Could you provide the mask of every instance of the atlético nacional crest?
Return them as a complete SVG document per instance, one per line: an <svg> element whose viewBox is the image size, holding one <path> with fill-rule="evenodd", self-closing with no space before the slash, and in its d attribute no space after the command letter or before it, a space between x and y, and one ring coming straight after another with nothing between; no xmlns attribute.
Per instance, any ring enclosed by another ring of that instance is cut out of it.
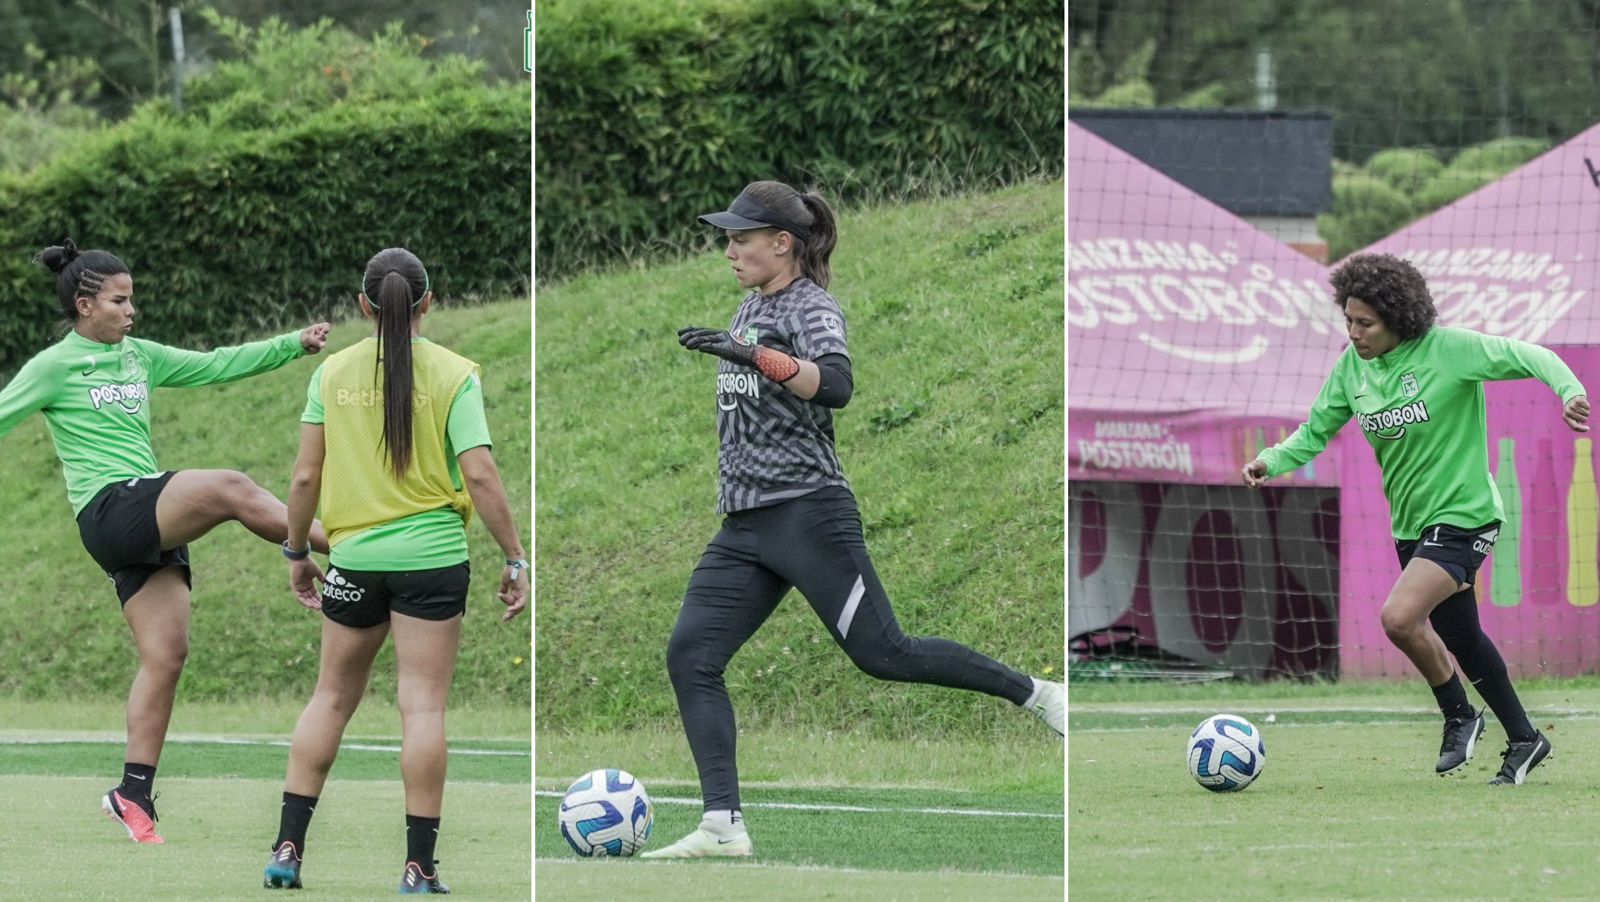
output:
<svg viewBox="0 0 1600 902"><path fill-rule="evenodd" d="M752 325L745 329L742 339L743 343L751 345L757 344L759 332L756 326Z"/></svg>
<svg viewBox="0 0 1600 902"><path fill-rule="evenodd" d="M1400 385L1402 393L1408 397L1412 397L1418 394L1419 387L1414 373L1407 373L1402 376Z"/></svg>

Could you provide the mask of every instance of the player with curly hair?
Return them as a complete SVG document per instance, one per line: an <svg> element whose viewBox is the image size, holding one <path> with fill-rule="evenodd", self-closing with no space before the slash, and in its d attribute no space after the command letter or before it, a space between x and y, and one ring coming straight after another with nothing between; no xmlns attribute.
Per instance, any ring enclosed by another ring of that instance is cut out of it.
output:
<svg viewBox="0 0 1600 902"><path fill-rule="evenodd" d="M1353 416L1375 451L1391 513L1393 535L1402 570L1379 615L1387 636L1412 661L1431 686L1445 720L1436 773L1444 776L1465 766L1485 728L1482 711L1474 709L1449 658L1453 656L1507 732L1508 746L1492 785L1519 784L1552 751L1549 741L1530 721L1512 685L1502 657L1480 626L1473 586L1476 573L1496 539L1505 513L1488 464L1484 381L1533 377L1551 387L1563 402L1563 421L1575 431L1586 432L1590 408L1583 385L1553 351L1524 341L1435 325L1437 314L1424 278L1409 262L1389 255L1359 254L1338 267L1330 278L1352 345L1339 358L1312 406L1308 420L1283 442L1264 450L1242 470L1244 482L1252 488L1309 462Z"/></svg>

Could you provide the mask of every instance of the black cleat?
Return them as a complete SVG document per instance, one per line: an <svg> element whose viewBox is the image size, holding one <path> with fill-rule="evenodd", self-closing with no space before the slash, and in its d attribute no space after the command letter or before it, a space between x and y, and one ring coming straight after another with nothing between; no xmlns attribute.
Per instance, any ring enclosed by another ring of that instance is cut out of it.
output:
<svg viewBox="0 0 1600 902"><path fill-rule="evenodd" d="M415 862L408 862L402 877L399 888L400 894L450 894L450 888L439 880L437 869L437 861L434 861L435 874L431 876L425 874L419 864Z"/></svg>
<svg viewBox="0 0 1600 902"><path fill-rule="evenodd" d="M270 889L302 889L300 875L302 860L292 841L285 840L272 853L266 866L264 876L264 887Z"/></svg>
<svg viewBox="0 0 1600 902"><path fill-rule="evenodd" d="M1488 785L1523 785L1529 772L1551 754L1552 746L1541 732L1537 732L1533 740L1521 742L1509 742L1507 748L1502 754L1503 762L1499 772Z"/></svg>
<svg viewBox="0 0 1600 902"><path fill-rule="evenodd" d="M1468 763L1473 755L1477 740L1485 732L1485 720L1481 710L1467 718L1447 718L1443 730L1443 738L1435 773L1441 776L1453 773Z"/></svg>

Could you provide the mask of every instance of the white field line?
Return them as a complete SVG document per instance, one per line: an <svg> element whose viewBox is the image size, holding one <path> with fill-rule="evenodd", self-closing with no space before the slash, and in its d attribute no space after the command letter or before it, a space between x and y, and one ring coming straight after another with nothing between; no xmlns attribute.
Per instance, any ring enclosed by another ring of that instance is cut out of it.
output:
<svg viewBox="0 0 1600 902"><path fill-rule="evenodd" d="M921 877L947 875L967 877L1001 878L1061 882L1065 879L1062 875L1031 874L997 871L977 871L949 869L929 871L878 870L835 866L789 864L733 859L718 862L715 858L693 861L671 861L653 862L648 868L673 867L703 868L715 864L723 864L741 869L853 874L894 874ZM593 859L581 859L574 857L536 856L535 860L539 866L550 864L590 868L597 867Z"/></svg>
<svg viewBox="0 0 1600 902"><path fill-rule="evenodd" d="M1069 701L1068 714L1164 715L1193 713L1203 715L1221 712L1250 711L1265 713L1333 713L1412 714L1419 715L1436 713L1436 707L1420 705L1382 706L1322 705L1263 705L1258 702L1229 706L1224 699L1224 703L1151 705L1108 703L1093 703L1074 706ZM1580 715L1595 713L1594 708L1539 708L1540 712L1555 715Z"/></svg>
<svg viewBox="0 0 1600 902"><path fill-rule="evenodd" d="M125 744L125 738L68 738L57 736L35 738L26 736L7 735L0 737L0 745L110 744ZM259 740L216 738L193 738L169 737L166 744L208 745L232 745L288 748L290 744L288 740ZM504 750L460 748L453 748L448 751L451 756L531 757L531 750L509 749ZM399 745L380 745L361 743L347 743L340 746L340 751L353 751L399 753L401 749Z"/></svg>
<svg viewBox="0 0 1600 902"><path fill-rule="evenodd" d="M932 814L986 817L1011 817L1057 819L1064 819L1064 814L1045 812L1023 812L946 808L899 808L810 803L756 802L744 802L742 807L750 809L771 809L865 813ZM701 806L701 798L674 797L652 797L652 802L657 803L690 806ZM535 796L559 798L565 796L562 791L536 790Z"/></svg>

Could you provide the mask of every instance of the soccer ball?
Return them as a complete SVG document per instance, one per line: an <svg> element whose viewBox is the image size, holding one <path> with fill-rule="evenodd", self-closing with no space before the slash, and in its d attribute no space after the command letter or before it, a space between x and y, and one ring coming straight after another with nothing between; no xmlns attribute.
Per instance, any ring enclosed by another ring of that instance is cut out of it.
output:
<svg viewBox="0 0 1600 902"><path fill-rule="evenodd" d="M559 820L561 834L580 857L630 856L643 846L650 833L653 819L653 808L642 784L628 772L617 769L598 769L587 774L572 784L561 802Z"/></svg>
<svg viewBox="0 0 1600 902"><path fill-rule="evenodd" d="M1265 747L1260 731L1244 718L1229 714L1216 714L1202 721L1188 739L1188 765L1190 773L1201 786L1216 792L1228 792L1240 790L1251 784L1263 772L1265 761Z"/></svg>

